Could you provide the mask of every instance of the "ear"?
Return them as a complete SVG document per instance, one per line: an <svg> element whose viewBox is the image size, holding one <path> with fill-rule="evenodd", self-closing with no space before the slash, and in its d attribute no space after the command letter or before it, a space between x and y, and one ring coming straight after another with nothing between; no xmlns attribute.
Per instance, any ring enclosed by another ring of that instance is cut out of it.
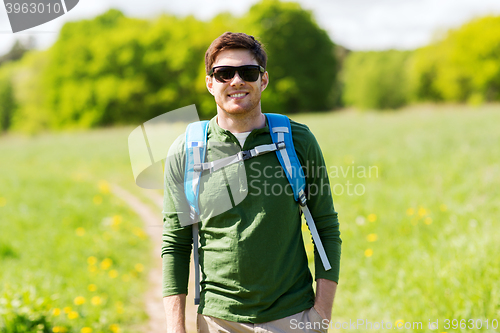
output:
<svg viewBox="0 0 500 333"><path fill-rule="evenodd" d="M269 75L267 71L262 75L261 80L261 92L265 90L269 82Z"/></svg>
<svg viewBox="0 0 500 333"><path fill-rule="evenodd" d="M210 93L210 94L214 95L213 90L213 82L212 77L207 75L206 78L206 86L208 90Z"/></svg>

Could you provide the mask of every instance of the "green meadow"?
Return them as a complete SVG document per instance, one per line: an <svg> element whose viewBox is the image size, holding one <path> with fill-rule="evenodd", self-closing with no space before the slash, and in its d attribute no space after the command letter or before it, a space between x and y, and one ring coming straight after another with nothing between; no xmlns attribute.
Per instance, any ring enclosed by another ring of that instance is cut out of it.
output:
<svg viewBox="0 0 500 333"><path fill-rule="evenodd" d="M138 332L134 328L147 320L142 297L147 289L146 279L151 260L151 244L140 220L125 204L110 193L110 186L114 183L133 189L133 181L126 143L129 129L109 129L90 132L47 134L31 137L4 136L0 140L0 154L2 161L0 168L0 264L0 332L113 332Z"/></svg>
<svg viewBox="0 0 500 333"><path fill-rule="evenodd" d="M382 323L403 326L406 331L430 331L427 323L438 321L438 332L464 332L463 322L469 331L494 331L500 320L500 247L499 236L500 190L500 105L489 105L476 108L461 106L420 106L396 112L362 112L348 111L292 115L292 119L307 124L315 134L323 150L329 173L335 206L339 216L343 243L340 280L333 312L332 331L336 331L334 323L360 323L352 331L370 331ZM147 273L151 263L151 243L138 216L110 192L110 186L116 183L140 196L134 183L128 155L127 138L133 127L122 127L87 131L44 134L28 137L11 134L0 137L0 263L0 332L134 332L147 320L142 296L147 289ZM304 228L307 253L313 255L308 230Z"/></svg>
<svg viewBox="0 0 500 333"><path fill-rule="evenodd" d="M417 322L422 322L422 330L429 331L428 324L439 320L438 332L464 331L463 320L467 320L467 331L492 331L492 320L500 321L500 247L499 236L500 190L500 106L496 105L481 108L424 106L399 112L375 113L344 113L340 114L299 116L296 120L307 123L316 135L322 147L329 168L332 191L341 194L341 187L334 184L344 184L344 194L334 196L335 207L339 214L343 242L340 280L333 312L333 323L360 323L360 327L349 326L349 330L369 332L375 323L390 322L394 330L396 322L417 328ZM350 196L347 192L347 181L358 185L359 194L364 186L365 193L357 196L352 185ZM356 173L336 174L334 170L347 170L348 166L355 167ZM373 169L370 177L368 169L375 166L379 170L377 175Z"/></svg>

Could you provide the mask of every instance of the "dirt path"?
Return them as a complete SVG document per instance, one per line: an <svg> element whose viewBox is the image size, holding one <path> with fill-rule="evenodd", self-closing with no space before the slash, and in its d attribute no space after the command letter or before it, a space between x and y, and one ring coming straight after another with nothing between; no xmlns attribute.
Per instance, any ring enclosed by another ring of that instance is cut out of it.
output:
<svg viewBox="0 0 500 333"><path fill-rule="evenodd" d="M145 295L145 299L146 311L149 317L149 322L139 331L142 333L155 333L166 332L166 325L165 316L162 299L162 287L161 283L162 279L161 260L161 244L162 222L162 205L163 197L152 190L144 190L144 195L148 197L158 208L158 210L153 210L132 194L117 185L112 185L112 190L113 194L127 203L132 210L143 220L145 230L153 243L153 267L150 268L148 279L150 288ZM194 277L191 273L189 283L189 294L187 298L186 311L186 329L188 333L196 333L196 316L197 306L194 305L193 297L194 287ZM193 271L193 262L191 259L191 272Z"/></svg>

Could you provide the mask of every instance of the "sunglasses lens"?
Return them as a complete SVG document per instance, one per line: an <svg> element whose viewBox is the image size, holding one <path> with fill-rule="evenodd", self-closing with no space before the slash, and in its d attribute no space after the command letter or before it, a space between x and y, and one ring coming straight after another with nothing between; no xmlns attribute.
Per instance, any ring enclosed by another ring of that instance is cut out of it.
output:
<svg viewBox="0 0 500 333"><path fill-rule="evenodd" d="M245 65L247 66L233 67L229 66L225 67L221 67L215 68L213 74L215 78L218 82L224 83L232 80L236 72L238 72L238 74L244 81L251 82L255 82L259 78L260 70L259 66L251 65Z"/></svg>
<svg viewBox="0 0 500 333"><path fill-rule="evenodd" d="M259 68L253 67L242 67L238 72L242 79L248 82L255 82L258 78L260 73Z"/></svg>
<svg viewBox="0 0 500 333"><path fill-rule="evenodd" d="M218 82L226 82L230 80L234 77L235 73L235 68L227 67L222 67L217 69L214 72L214 76Z"/></svg>

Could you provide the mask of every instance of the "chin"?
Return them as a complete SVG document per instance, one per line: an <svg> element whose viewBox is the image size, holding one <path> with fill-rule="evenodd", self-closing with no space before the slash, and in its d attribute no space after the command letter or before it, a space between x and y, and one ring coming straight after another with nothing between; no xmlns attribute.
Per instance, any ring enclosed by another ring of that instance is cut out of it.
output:
<svg viewBox="0 0 500 333"><path fill-rule="evenodd" d="M253 110L250 108L234 106L233 107L223 108L222 108L226 113L231 114L242 114L249 113Z"/></svg>

